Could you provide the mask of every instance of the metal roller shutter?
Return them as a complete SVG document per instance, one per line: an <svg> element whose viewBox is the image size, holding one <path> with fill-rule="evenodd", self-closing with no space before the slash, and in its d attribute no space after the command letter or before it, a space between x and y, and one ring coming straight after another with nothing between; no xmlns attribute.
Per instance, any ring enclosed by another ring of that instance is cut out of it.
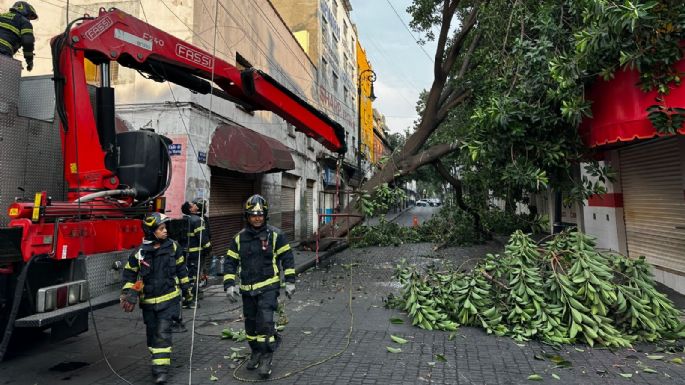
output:
<svg viewBox="0 0 685 385"><path fill-rule="evenodd" d="M675 137L633 147L620 151L621 179L623 192L626 235L629 256L633 258L644 255L650 263L685 274L685 230L679 229L685 220L685 202L683 198L683 172L679 150L679 138Z"/></svg>
<svg viewBox="0 0 685 385"><path fill-rule="evenodd" d="M254 192L254 180L246 177L241 178L233 176L222 175L221 171L215 172L216 168L212 168L209 220L214 255L221 255L225 254L231 238L244 227L243 210L244 203Z"/></svg>
<svg viewBox="0 0 685 385"><path fill-rule="evenodd" d="M314 211L313 213L314 181L307 181L307 186L305 196L306 221L305 230L305 238L309 238L313 233Z"/></svg>
<svg viewBox="0 0 685 385"><path fill-rule="evenodd" d="M281 200L282 216L281 229L284 233L289 241L293 241L295 233L295 210L296 188L297 178L283 173L282 181Z"/></svg>

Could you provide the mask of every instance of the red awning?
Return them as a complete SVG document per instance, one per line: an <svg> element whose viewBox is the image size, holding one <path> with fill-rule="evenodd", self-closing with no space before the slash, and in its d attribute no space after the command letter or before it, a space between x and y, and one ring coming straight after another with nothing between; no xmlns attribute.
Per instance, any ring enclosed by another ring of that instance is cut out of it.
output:
<svg viewBox="0 0 685 385"><path fill-rule="evenodd" d="M647 116L647 108L656 104L656 91L646 93L641 91L637 85L639 80L639 73L635 70L616 71L614 78L608 81L599 79L588 89L588 99L592 101L592 114L593 118L584 120L579 131L585 144L594 147L621 142L627 142L639 139L645 139L664 135L657 132ZM672 87L670 93L664 97L664 102L667 107L674 107L685 108L685 85L678 87ZM676 66L677 70L681 72L685 71L685 60L681 60ZM685 134L685 128L681 128L678 133Z"/></svg>
<svg viewBox="0 0 685 385"><path fill-rule="evenodd" d="M216 128L211 142L208 154L208 164L242 173L268 173L294 169L295 165L289 148L278 141L241 126L235 125L223 125Z"/></svg>

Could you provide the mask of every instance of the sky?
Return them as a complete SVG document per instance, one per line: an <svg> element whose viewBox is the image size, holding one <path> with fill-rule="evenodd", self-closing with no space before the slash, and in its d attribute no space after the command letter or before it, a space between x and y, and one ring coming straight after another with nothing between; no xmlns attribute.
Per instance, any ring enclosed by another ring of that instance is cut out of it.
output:
<svg viewBox="0 0 685 385"><path fill-rule="evenodd" d="M414 126L414 122L418 117L415 111L416 102L421 91L430 87L433 79L433 58L435 51L435 42L429 42L421 48L413 39L422 37L417 33L408 31L411 18L406 9L413 2L409 0L351 0L352 7L351 20L357 27L360 42L378 79L374 84L374 91L377 98L372 105L386 117L386 122L391 133L401 132Z"/></svg>

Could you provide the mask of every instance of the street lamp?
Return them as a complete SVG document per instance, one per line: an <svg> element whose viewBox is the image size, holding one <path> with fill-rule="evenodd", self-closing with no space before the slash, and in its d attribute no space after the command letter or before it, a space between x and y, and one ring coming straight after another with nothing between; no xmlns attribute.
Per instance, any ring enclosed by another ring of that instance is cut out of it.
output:
<svg viewBox="0 0 685 385"><path fill-rule="evenodd" d="M374 93L374 88L373 84L376 80L376 73L370 69L366 69L359 74L358 81L358 135L357 152L358 160L357 165L358 165L357 169L360 174L359 180L361 185L362 177L361 173L362 171L361 163L362 153L362 146L361 111L362 89L362 81L366 80L370 82L370 93L368 97L371 101L375 101L376 97Z"/></svg>

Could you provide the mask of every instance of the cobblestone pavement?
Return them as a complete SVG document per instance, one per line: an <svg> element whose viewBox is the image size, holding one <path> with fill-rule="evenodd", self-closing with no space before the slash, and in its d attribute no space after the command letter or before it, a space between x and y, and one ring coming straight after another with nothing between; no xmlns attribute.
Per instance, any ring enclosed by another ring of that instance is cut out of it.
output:
<svg viewBox="0 0 685 385"><path fill-rule="evenodd" d="M583 345L565 346L560 350L535 342L519 344L510 339L491 336L479 329L462 327L455 333L427 331L411 326L405 314L397 310L383 308L383 300L389 293L399 291L391 276L400 257L406 257L412 263L423 264L451 262L468 266L475 262L472 258L501 249L499 242L475 247L450 248L434 252L431 243L380 248L348 249L331 257L319 266L300 275L295 298L284 301L289 322L283 332L283 341L275 356L273 377L292 374L276 383L294 384L532 384L528 376L538 373L546 384L685 384L685 367L669 361L684 354L657 353L664 358L656 360L646 357L657 349L655 345L640 345L634 350L625 349L613 350L593 349ZM238 305L227 302L219 286L209 288L197 314L193 346L191 332L174 334L174 352L171 384L189 384L189 356L192 348L192 384L240 384L232 375L235 364L230 358L234 351L246 352L246 344L219 339L220 331L226 328L242 329ZM90 332L58 344L43 342L9 361L0 364L0 384L124 384L108 368L99 351L92 326ZM151 384L141 313L124 314L116 306L94 312L104 349L113 368L130 382L136 384ZM549 355L557 355L571 362L571 368L556 368ZM408 344L398 345L391 341L390 334L408 339ZM254 373L239 369L238 375L248 380L257 378ZM192 310L184 310L187 326L191 329ZM351 301L354 320L350 334L351 318L347 306ZM387 346L402 348L400 353L389 353ZM392 324L390 318L405 319L405 324ZM338 353L325 363L301 370ZM632 378L623 378L619 373L632 374ZM645 365L657 373L645 373Z"/></svg>

